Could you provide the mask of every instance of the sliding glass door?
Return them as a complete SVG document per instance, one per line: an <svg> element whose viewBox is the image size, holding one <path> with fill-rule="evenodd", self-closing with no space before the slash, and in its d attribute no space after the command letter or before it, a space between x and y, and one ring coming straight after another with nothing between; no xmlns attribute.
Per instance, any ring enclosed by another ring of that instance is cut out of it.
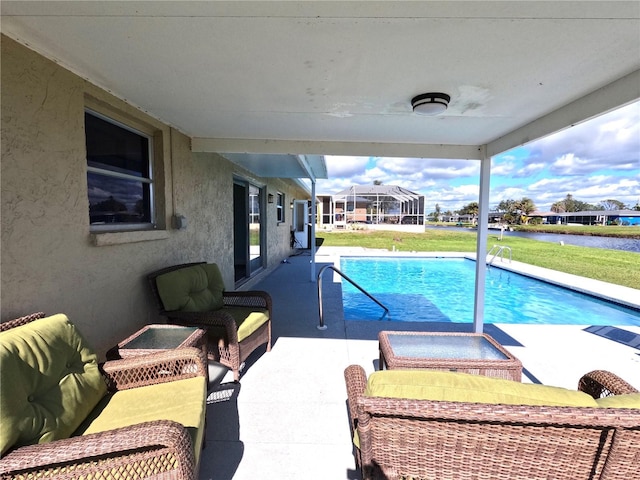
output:
<svg viewBox="0 0 640 480"><path fill-rule="evenodd" d="M235 281L240 282L244 279L248 278L254 273L263 267L265 237L263 225L264 218L263 211L264 196L263 189L244 180L236 179L234 183L234 253Z"/></svg>
<svg viewBox="0 0 640 480"><path fill-rule="evenodd" d="M249 185L248 189L249 201L249 254L250 274L262 267L262 227L261 229L262 219L261 210L262 190L253 185Z"/></svg>

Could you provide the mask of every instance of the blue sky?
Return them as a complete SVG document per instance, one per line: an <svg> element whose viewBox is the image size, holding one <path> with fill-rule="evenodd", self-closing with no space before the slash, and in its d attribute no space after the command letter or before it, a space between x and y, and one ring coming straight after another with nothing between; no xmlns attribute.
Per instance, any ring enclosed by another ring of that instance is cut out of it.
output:
<svg viewBox="0 0 640 480"><path fill-rule="evenodd" d="M640 202L640 101L492 158L491 177L490 208L494 208L501 200L530 197L541 211L548 211L552 203L561 200L571 193L578 200L595 205L607 199L618 200L632 207ZM427 212L433 211L437 202L443 211L456 210L473 201L478 201L479 181L479 161L461 160L372 157L346 157L326 156L329 179L317 181L317 194L332 194L354 185L371 185L377 179L388 185L398 185L426 196Z"/></svg>

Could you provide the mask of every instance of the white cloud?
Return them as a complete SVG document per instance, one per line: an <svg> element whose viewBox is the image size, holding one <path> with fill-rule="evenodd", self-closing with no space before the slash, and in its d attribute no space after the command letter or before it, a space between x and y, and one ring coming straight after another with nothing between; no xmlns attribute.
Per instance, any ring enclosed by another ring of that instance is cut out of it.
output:
<svg viewBox="0 0 640 480"><path fill-rule="evenodd" d="M336 193L353 185L372 185L376 180L388 185L397 185L424 194L434 188L438 188L439 184L453 179L468 178L477 183L477 178L479 171L479 161L435 159L380 157L381 158L325 156L330 179L317 181L317 190L322 193Z"/></svg>
<svg viewBox="0 0 640 480"><path fill-rule="evenodd" d="M500 201L512 199L519 199L527 195L526 190L520 187L516 186L503 186L491 190L490 199L490 207L495 207Z"/></svg>
<svg viewBox="0 0 640 480"><path fill-rule="evenodd" d="M393 183L388 181L389 177L388 172L383 169L379 168L377 165L372 168L368 169L361 175L356 176L354 179L357 180L356 184L362 184L369 185L373 184L375 180L381 181L384 183Z"/></svg>
<svg viewBox="0 0 640 480"><path fill-rule="evenodd" d="M550 189L557 189L567 184L567 182L565 179L553 178L545 178L533 183L529 185L528 190L531 191L546 191Z"/></svg>
<svg viewBox="0 0 640 480"><path fill-rule="evenodd" d="M479 193L479 186L470 184L453 187L446 185L440 188L431 189L423 193L425 194L426 209L429 213L434 210L437 203L443 211L452 210L458 210L469 203L478 201Z"/></svg>
<svg viewBox="0 0 640 480"><path fill-rule="evenodd" d="M316 186L316 190L318 194L329 194L336 193L343 190L348 188L354 184L350 178L331 178L327 179L321 179L317 180Z"/></svg>
<svg viewBox="0 0 640 480"><path fill-rule="evenodd" d="M476 176L479 172L479 162L466 160L403 158L381 158L377 160L377 164L382 170L399 175L413 176L420 173L424 178L441 179L446 179Z"/></svg>
<svg viewBox="0 0 640 480"><path fill-rule="evenodd" d="M539 173L543 171L547 166L543 163L537 162L539 163L531 163L527 164L520 169L517 170L514 175L515 178L526 178L534 176Z"/></svg>
<svg viewBox="0 0 640 480"><path fill-rule="evenodd" d="M629 204L637 200L640 195L640 182L616 177L604 177L598 181L594 179L590 181L582 183L582 187L577 183L574 196L579 199L588 203L596 204L608 199L615 199L623 202Z"/></svg>
<svg viewBox="0 0 640 480"><path fill-rule="evenodd" d="M410 175L418 171L422 171L427 168L428 163L424 159L412 158L383 158L385 157L377 159L377 166L382 170L399 175Z"/></svg>
<svg viewBox="0 0 640 480"><path fill-rule="evenodd" d="M580 160L572 174L587 174L602 169L608 169L631 170L640 168L640 102L636 102L627 106L562 131L540 140L530 145L532 149L531 155L541 161L548 163L561 159L570 154ZM566 170L559 170L557 174L568 174Z"/></svg>
<svg viewBox="0 0 640 480"><path fill-rule="evenodd" d="M575 153L567 153L556 159L550 166L549 170L552 174L562 176L567 176L584 175L594 171L594 166L593 162L576 156Z"/></svg>
<svg viewBox="0 0 640 480"><path fill-rule="evenodd" d="M511 177L517 170L517 165L512 156L510 160L503 157L503 161L497 162L494 160L492 160L491 173L492 178L502 176Z"/></svg>
<svg viewBox="0 0 640 480"><path fill-rule="evenodd" d="M608 199L614 199L632 207L640 198L640 179L618 177L609 175L594 175L586 177L558 178L541 180L532 184L528 187L529 196L533 198L539 208L548 209L552 203L562 200L569 193L577 200L597 206L601 202Z"/></svg>
<svg viewBox="0 0 640 480"><path fill-rule="evenodd" d="M369 157L354 157L326 156L325 159L327 167L328 175L330 178L341 177L349 177L357 174L363 171L369 161Z"/></svg>

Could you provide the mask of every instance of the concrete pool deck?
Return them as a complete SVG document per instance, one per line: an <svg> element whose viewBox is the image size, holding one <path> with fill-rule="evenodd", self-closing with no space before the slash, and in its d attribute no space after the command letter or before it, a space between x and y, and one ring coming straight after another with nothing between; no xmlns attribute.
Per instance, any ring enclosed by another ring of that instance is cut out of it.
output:
<svg viewBox="0 0 640 480"><path fill-rule="evenodd" d="M206 446L203 452L200 479L309 479L314 480L359 479L351 453L343 372L349 364L361 364L369 374L377 368L378 358L377 332L381 330L471 331L471 325L449 323L345 322L342 313L341 285L327 272L323 284L325 331L318 330L317 284L311 281L309 253L303 252L281 264L250 288L267 290L272 295L274 308L272 352L267 353L261 348L248 359L239 384L233 384L229 373L211 394L208 408ZM586 331L583 325L510 325L488 324L484 329L522 361L526 373L522 380L575 389L581 375L595 369L611 370L640 390L640 350ZM340 255L368 255L382 252L356 248L319 247L317 254L316 272L324 265L332 265ZM620 327L623 332L640 335L640 327ZM635 291L635 299L640 300L640 290ZM520 266L513 261L512 268Z"/></svg>

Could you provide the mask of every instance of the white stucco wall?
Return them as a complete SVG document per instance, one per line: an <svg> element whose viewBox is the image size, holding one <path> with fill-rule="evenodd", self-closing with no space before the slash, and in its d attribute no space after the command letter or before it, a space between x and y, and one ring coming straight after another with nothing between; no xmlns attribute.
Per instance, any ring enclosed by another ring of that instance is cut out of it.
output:
<svg viewBox="0 0 640 480"><path fill-rule="evenodd" d="M146 281L146 273L171 264L196 261L216 262L220 265L228 289L233 289L233 222L232 195L234 174L261 185L269 193L283 192L289 198L304 198L306 194L294 181L257 178L216 154L191 154L189 138L10 39L2 35L1 74L2 86L1 209L0 304L2 320L41 310L49 314L63 312L77 324L90 343L101 353L146 323L159 321ZM89 229L84 128L84 109L88 101L156 131L163 139L157 188L161 194L159 231L148 235L135 233L98 236L98 247ZM275 266L290 253L289 238L291 215L287 212L286 224L276 225L276 203L267 205L267 269ZM172 214L186 215L188 223L186 230L167 229Z"/></svg>

